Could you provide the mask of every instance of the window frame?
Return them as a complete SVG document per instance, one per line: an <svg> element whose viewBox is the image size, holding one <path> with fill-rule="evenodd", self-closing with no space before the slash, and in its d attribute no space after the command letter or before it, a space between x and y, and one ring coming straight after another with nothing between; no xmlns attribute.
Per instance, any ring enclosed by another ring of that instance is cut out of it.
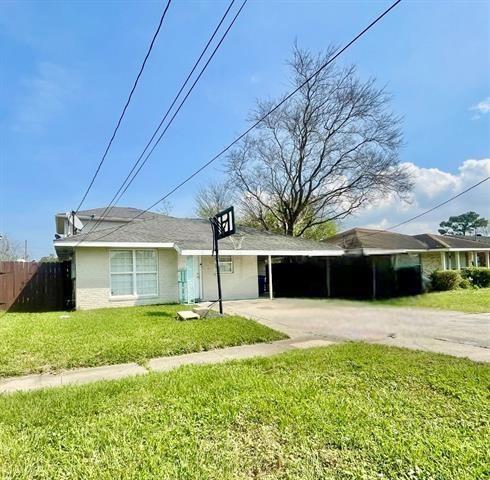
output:
<svg viewBox="0 0 490 480"><path fill-rule="evenodd" d="M220 270L220 274L224 274L226 275L235 273L234 272L234 260L233 256L229 255L219 255L219 260L218 258ZM230 271L224 271L222 268L222 264L230 264L231 268ZM225 257L229 257L230 261L223 261L220 259Z"/></svg>
<svg viewBox="0 0 490 480"><path fill-rule="evenodd" d="M136 249L126 248L120 248L116 249L109 249L109 299L114 300L155 298L159 297L159 267L158 250L154 249L148 249L140 248ZM118 272L112 272L111 263L111 254L114 252L119 252L121 251L130 251L132 255L132 271ZM112 293L112 276L117 274L127 275L132 274L132 294L122 294L120 295ZM147 294L138 294L136 290L137 286L137 274L156 274L156 289L155 293ZM155 271L148 271L138 272L136 265L136 251L150 251L154 252L155 258Z"/></svg>

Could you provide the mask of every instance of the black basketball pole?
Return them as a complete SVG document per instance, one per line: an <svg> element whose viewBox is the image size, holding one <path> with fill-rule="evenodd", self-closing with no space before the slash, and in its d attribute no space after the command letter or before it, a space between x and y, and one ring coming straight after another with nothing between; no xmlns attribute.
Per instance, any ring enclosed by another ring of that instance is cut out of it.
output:
<svg viewBox="0 0 490 480"><path fill-rule="evenodd" d="M216 268L219 303L220 314L223 315L222 295L221 282L219 259L219 240L230 236L235 233L235 229L234 210L233 206L231 206L219 212L213 217L209 219L212 227L213 237L213 254L216 253Z"/></svg>
<svg viewBox="0 0 490 480"><path fill-rule="evenodd" d="M220 272L219 259L219 248L218 229L216 224L212 219L211 221L213 233L213 250L215 251L216 259L216 266L217 282L218 292L219 310L221 315L223 315L222 295L221 282Z"/></svg>

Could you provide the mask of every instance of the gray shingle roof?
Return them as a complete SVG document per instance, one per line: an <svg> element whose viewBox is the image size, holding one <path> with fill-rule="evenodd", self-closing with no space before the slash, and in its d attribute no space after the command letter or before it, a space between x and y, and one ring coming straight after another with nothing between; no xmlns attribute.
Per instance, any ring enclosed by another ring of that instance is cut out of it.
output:
<svg viewBox="0 0 490 480"><path fill-rule="evenodd" d="M490 236L483 236L478 235L475 237L473 237L471 238L479 243L482 243L488 245L490 245Z"/></svg>
<svg viewBox="0 0 490 480"><path fill-rule="evenodd" d="M355 228L341 233L327 240L342 248L347 249L369 249L392 250L416 250L456 248L487 249L490 245L478 242L468 237L456 236L445 236L432 234L408 235L381 230L377 230L362 228Z"/></svg>
<svg viewBox="0 0 490 480"><path fill-rule="evenodd" d="M370 248L389 250L422 250L428 248L425 244L412 236L380 230L361 228L353 228L353 229L343 232L329 239L328 242L334 243L340 247L347 249L363 249Z"/></svg>
<svg viewBox="0 0 490 480"><path fill-rule="evenodd" d="M109 220L129 220L135 217L136 215L141 214L140 218L149 218L155 215L151 212L144 212L140 209L135 208L131 207L121 207L113 206L107 216L107 213L104 217ZM77 215L81 218L89 218L94 217L95 220L99 219L102 214L104 213L105 207L97 208L84 210L80 210ZM57 216L65 216L67 213L58 213Z"/></svg>
<svg viewBox="0 0 490 480"><path fill-rule="evenodd" d="M428 248L434 249L455 248L473 248L477 249L481 248L485 248L489 247L470 238L462 236L441 235L431 234L422 234L420 235L415 235L414 237L426 244Z"/></svg>
<svg viewBox="0 0 490 480"><path fill-rule="evenodd" d="M209 221L201 219L178 218L154 213L149 218L132 222L119 229L109 229L97 230L87 234L82 233L56 241L54 245L62 247L64 243L76 241L87 241L108 242L118 242L174 243L183 250L212 250L212 233ZM316 250L341 252L340 248L335 245L261 231L248 227L237 226L237 233L231 237L220 240L220 249L227 250L298 251L309 251Z"/></svg>

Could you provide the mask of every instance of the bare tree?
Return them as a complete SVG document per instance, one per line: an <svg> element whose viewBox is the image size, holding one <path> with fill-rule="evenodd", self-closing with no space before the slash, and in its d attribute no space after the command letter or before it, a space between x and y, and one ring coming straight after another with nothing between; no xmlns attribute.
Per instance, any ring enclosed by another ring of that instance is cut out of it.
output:
<svg viewBox="0 0 490 480"><path fill-rule="evenodd" d="M159 213L163 215L167 215L167 216L171 214L173 209L173 205L171 201L167 199L165 199L161 202L160 202L159 206L156 210L158 214Z"/></svg>
<svg viewBox="0 0 490 480"><path fill-rule="evenodd" d="M242 216L269 230L279 229L287 235L302 236L312 227L341 219L384 196L394 193L403 196L411 190L412 185L408 172L399 165L398 152L401 142L400 119L389 110L390 96L383 88L377 88L373 79L362 82L357 78L355 66L341 67L333 63L318 75L305 84L298 93L270 115L232 151L228 158L227 171L231 180L240 192L238 201ZM336 52L332 47L323 55L316 56L295 46L290 64L292 72L292 87L297 88ZM256 121L270 111L277 101L259 101L250 121Z"/></svg>
<svg viewBox="0 0 490 480"><path fill-rule="evenodd" d="M13 241L5 234L0 234L0 261L13 261L18 259L21 255L21 249L19 244Z"/></svg>
<svg viewBox="0 0 490 480"><path fill-rule="evenodd" d="M226 183L212 182L207 186L200 189L195 196L196 207L195 212L198 217L207 219L213 216L220 211L230 206L233 200L233 191Z"/></svg>

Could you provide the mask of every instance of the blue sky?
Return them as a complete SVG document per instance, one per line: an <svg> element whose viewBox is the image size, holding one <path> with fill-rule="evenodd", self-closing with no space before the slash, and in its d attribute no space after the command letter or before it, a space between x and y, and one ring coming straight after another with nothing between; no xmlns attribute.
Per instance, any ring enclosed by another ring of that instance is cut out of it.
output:
<svg viewBox="0 0 490 480"><path fill-rule="evenodd" d="M50 2L4 1L0 13L0 54L2 81L0 88L0 230L18 241L28 240L33 259L50 252L54 231L54 213L75 208L100 158L145 53L163 7L163 2ZM405 142L400 158L416 171L417 185L412 204L401 206L388 200L345 222L343 226L353 225L388 226L457 192L474 180L490 174L490 5L485 1L405 1L339 59L343 63L355 63L362 78L373 76L393 94L393 110L402 116ZM247 115L257 98L276 97L288 90L286 61L296 38L300 46L319 52L330 44L344 44L391 3L383 1L300 1L250 0L222 47L159 147L120 204L145 208L233 139L247 124ZM88 208L106 204L141 150L226 7L227 1L174 0L126 117L100 175L84 206ZM411 225L412 232L433 228L445 215L473 208L490 217L488 183L457 204L422 223ZM193 215L193 191L222 173L218 163L172 197L174 215Z"/></svg>

